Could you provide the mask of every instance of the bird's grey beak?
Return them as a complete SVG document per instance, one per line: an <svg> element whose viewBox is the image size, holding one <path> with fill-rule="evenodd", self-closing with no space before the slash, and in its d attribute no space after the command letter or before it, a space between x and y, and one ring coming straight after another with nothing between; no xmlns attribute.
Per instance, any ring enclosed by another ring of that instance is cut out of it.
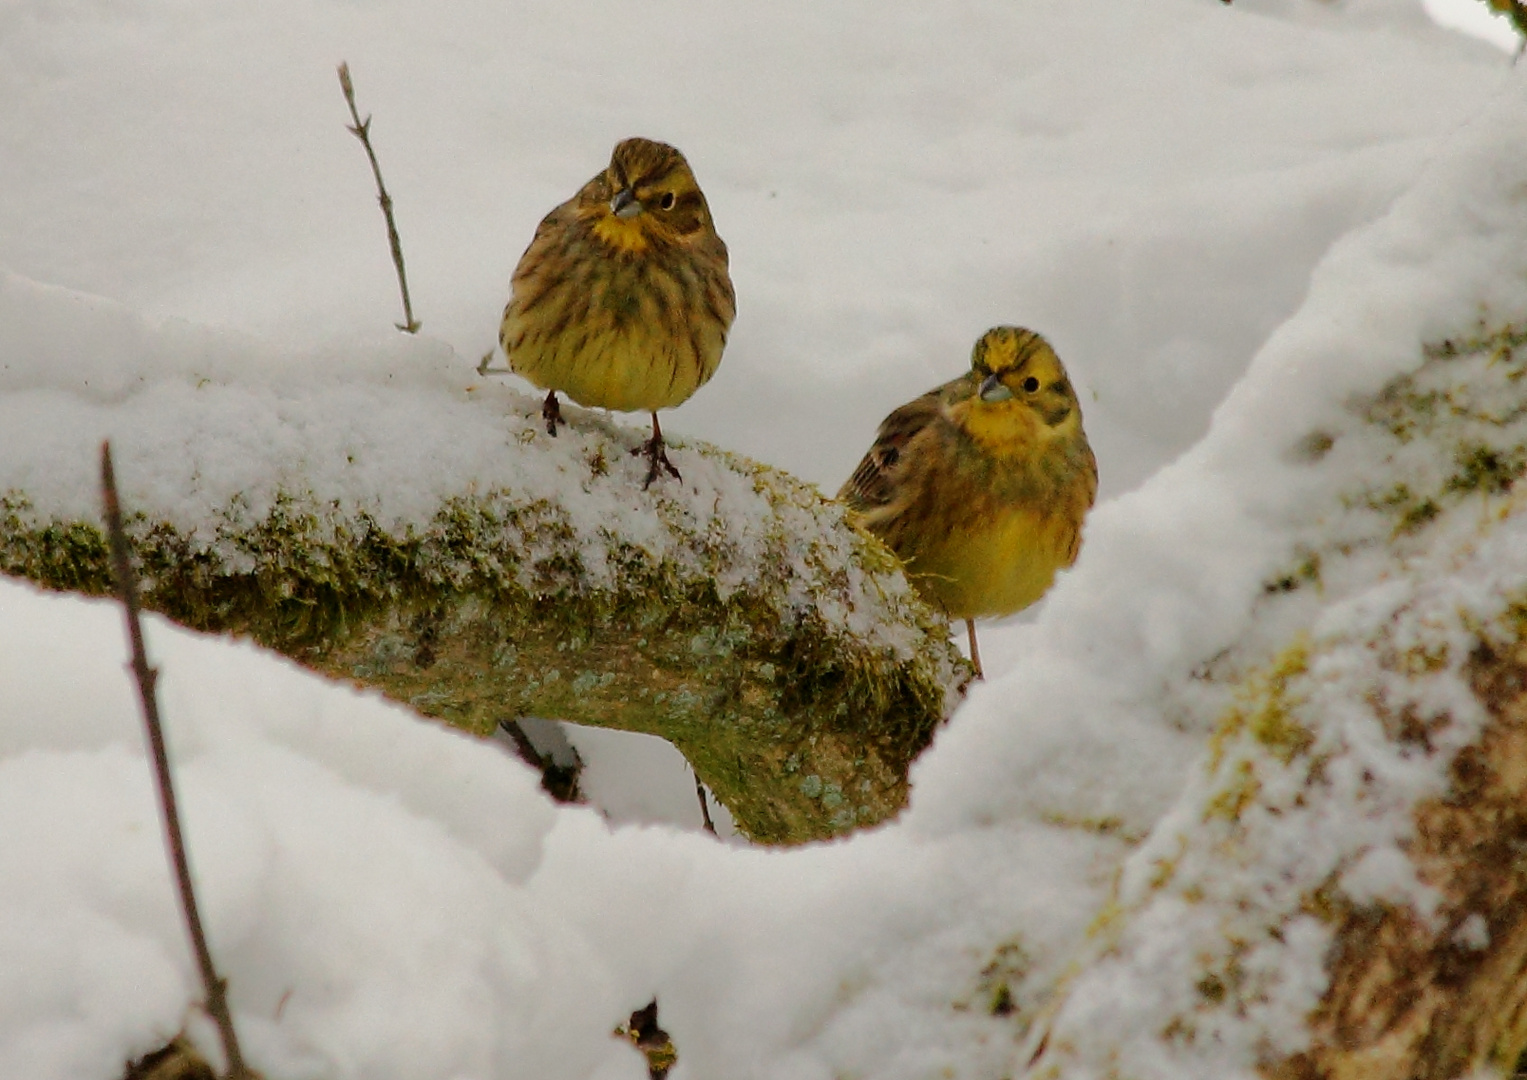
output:
<svg viewBox="0 0 1527 1080"><path fill-rule="evenodd" d="M623 188L611 199L610 206L611 211L619 218L628 219L642 212L642 205L635 197L630 188Z"/></svg>
<svg viewBox="0 0 1527 1080"><path fill-rule="evenodd" d="M987 377L980 386L979 397L986 402L999 402L1013 398L1013 393L1001 380L999 374L992 374Z"/></svg>

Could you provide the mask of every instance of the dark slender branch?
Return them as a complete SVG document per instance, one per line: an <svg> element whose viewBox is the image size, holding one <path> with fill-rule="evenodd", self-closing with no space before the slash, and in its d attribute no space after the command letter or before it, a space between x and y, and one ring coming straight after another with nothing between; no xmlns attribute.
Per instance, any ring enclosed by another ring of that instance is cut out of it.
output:
<svg viewBox="0 0 1527 1080"><path fill-rule="evenodd" d="M544 770L546 762L516 719L504 719L499 722L499 728L509 737L520 759L538 771Z"/></svg>
<svg viewBox="0 0 1527 1080"><path fill-rule="evenodd" d="M115 587L124 608L132 655L129 667L136 679L152 755L168 847L175 873L182 910L189 931L205 991L207 1009L219 1029L231 1080L246 1080L257 1076L243 1062L226 997L226 981L217 976L198 911L158 709L156 691L157 671L149 665L143 639L136 583L131 566L129 544L123 525L109 442L103 443L101 453L102 492Z"/></svg>
<svg viewBox="0 0 1527 1080"><path fill-rule="evenodd" d="M555 752L542 754L518 720L501 719L498 726L514 747L518 757L541 774L541 788L556 801L566 803L580 803L584 801L579 785L583 764L575 748L568 746L572 759L566 764L559 764Z"/></svg>
<svg viewBox="0 0 1527 1080"><path fill-rule="evenodd" d="M696 790L702 814L703 827L708 832L715 835L716 829L709 810L707 793L703 784L698 775L695 775L695 782Z"/></svg>
<svg viewBox="0 0 1527 1080"><path fill-rule="evenodd" d="M359 117L351 79L347 63L342 62L338 68L339 80L354 123L346 128L360 140L364 148L378 188L380 205L384 214L392 257L398 278L406 323L396 324L399 330L415 334L422 324L413 317L400 239L395 223L392 201L384 186L378 162L369 139L370 115L363 122Z"/></svg>

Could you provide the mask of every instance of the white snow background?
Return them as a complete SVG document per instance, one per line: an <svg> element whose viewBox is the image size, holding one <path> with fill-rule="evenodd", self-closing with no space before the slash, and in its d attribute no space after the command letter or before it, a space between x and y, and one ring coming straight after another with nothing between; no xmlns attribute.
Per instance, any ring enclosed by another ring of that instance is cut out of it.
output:
<svg viewBox="0 0 1527 1080"><path fill-rule="evenodd" d="M1419 360L1421 343L1527 313L1527 82L1502 51L1437 27L1412 0L1207 0L778 4L744 10L683 0L636 3L100 3L11 0L0 16L0 482L86 514L96 440L127 416L169 457L189 388L214 380L232 449L205 485L236 489L267 416L324 402L340 439L374 406L370 385L416 387L420 414L460 416L459 444L400 448L361 479L398 506L416 505L524 400L474 376L495 335L511 269L540 216L602 167L618 137L646 133L686 150L731 250L740 314L719 375L664 423L837 488L888 409L962 370L975 337L998 321L1032 325L1050 336L1078 382L1103 484L1081 559L1038 612L984 634L990 673L915 770L913 805L898 823L844 842L785 852L742 848L669 828L613 828L593 810L553 808L505 755L246 646L149 626L210 932L251 1056L272 1078L640 1078L643 1064L609 1029L655 993L682 1056L674 1077L994 1077L1012 1070L1021 1033L973 1003L994 950L1021 937L1033 988L1064 969L1122 860L1187 787L1208 716L1182 685L1192 667L1247 633L1252 601L1331 500L1373 463L1345 454L1321 471L1289 465L1290 446ZM0 1076L108 1078L191 1020L198 991L169 885L116 609L0 582ZM333 65L348 59L398 213L422 337L405 340L369 171L346 122ZM144 455L122 476L130 497L176 476ZM1112 836L1062 825L1106 817L1124 823Z"/></svg>

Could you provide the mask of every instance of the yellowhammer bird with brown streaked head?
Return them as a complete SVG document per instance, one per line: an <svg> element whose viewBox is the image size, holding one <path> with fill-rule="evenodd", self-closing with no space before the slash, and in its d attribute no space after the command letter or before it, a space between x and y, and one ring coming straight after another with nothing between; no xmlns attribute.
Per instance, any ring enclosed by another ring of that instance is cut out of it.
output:
<svg viewBox="0 0 1527 1080"><path fill-rule="evenodd" d="M542 411L550 435L562 421L556 392L562 391L580 405L652 413L652 438L632 453L646 453L650 463L646 487L665 469L677 479L680 474L667 457L656 411L685 402L717 369L735 313L735 294L729 277L727 248L713 226L709 207L684 156L671 145L632 137L615 145L609 166L543 219L512 277L511 295L502 320L500 340L512 369L548 393Z"/></svg>
<svg viewBox="0 0 1527 1080"><path fill-rule="evenodd" d="M904 561L909 579L929 601L967 623L973 664L981 675L974 618L1015 614L1043 596L1058 570L1072 565L1079 550L1083 521L1096 496L1097 466L1083 429L1080 406L1060 359L1041 335L1029 330L1003 325L986 332L973 347L971 371L894 410L881 424L875 443L837 496Z"/></svg>

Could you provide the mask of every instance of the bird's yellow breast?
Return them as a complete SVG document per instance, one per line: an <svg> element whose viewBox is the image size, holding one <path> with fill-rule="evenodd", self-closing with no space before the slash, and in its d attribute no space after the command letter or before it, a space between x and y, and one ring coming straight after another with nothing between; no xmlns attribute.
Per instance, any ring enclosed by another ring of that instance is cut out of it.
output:
<svg viewBox="0 0 1527 1080"><path fill-rule="evenodd" d="M580 405L626 411L649 411L673 407L688 399L717 369L725 344L732 311L724 259L684 249L650 250L639 256L613 256L603 245L651 244L639 227L608 214L565 249L540 236L523 261L500 333L512 369L540 388L563 392Z"/></svg>
<svg viewBox="0 0 1527 1080"><path fill-rule="evenodd" d="M1071 521L1066 515L1042 513L1023 508L995 508L979 520L962 522L940 537L932 538L908 560L907 569L916 586L954 618L994 617L1015 613L1037 601L1051 586L1056 572L1073 562L1079 521Z"/></svg>
<svg viewBox="0 0 1527 1080"><path fill-rule="evenodd" d="M561 391L580 405L624 411L647 411L673 407L688 399L714 370L721 353L720 342L704 357L693 352L688 336L677 336L643 318L619 326L609 320L594 320L582 332L536 342L517 350L513 356L514 369L536 385Z"/></svg>

